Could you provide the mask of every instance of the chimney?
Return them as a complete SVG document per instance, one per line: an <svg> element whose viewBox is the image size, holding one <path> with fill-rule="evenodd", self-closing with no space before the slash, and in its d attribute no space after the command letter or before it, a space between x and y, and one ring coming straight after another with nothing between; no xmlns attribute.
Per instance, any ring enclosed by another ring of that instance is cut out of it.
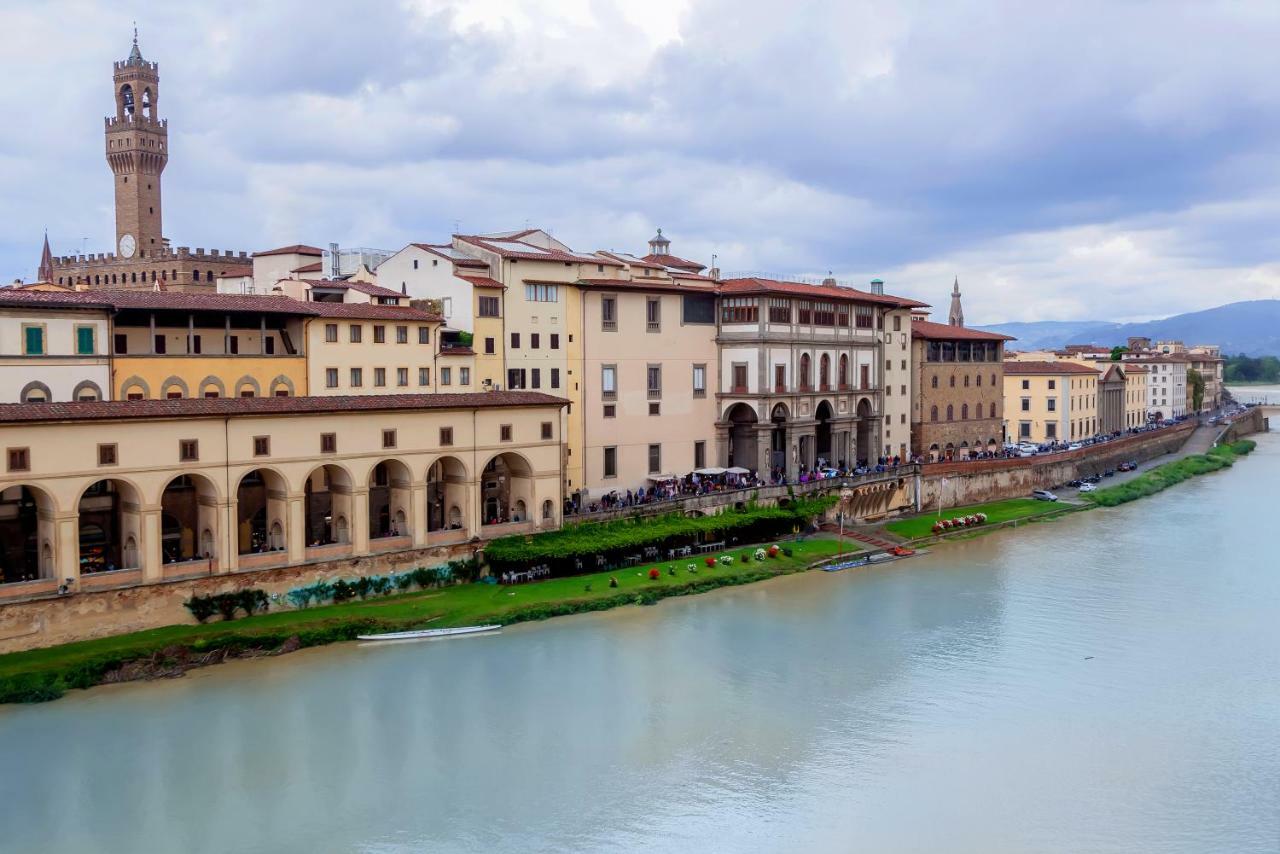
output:
<svg viewBox="0 0 1280 854"><path fill-rule="evenodd" d="M720 268L714 266L709 269L707 274L709 278L710 278L719 282L721 273Z"/></svg>
<svg viewBox="0 0 1280 854"><path fill-rule="evenodd" d="M884 295L884 283L882 279L878 278L873 278L870 283L870 293L878 295Z"/></svg>

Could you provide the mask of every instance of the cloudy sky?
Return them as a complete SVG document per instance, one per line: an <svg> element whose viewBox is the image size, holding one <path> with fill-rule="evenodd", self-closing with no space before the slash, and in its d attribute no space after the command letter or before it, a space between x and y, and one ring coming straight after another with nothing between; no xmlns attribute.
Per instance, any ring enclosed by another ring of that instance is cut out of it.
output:
<svg viewBox="0 0 1280 854"><path fill-rule="evenodd" d="M398 248L407 242L538 225L579 249L641 250L657 225L673 239L673 251L735 270L887 281L889 289L944 305L953 276L960 276L970 322L1048 319L1142 319L1244 299L1280 297L1280 11L1278 3L774 2L770 0L433 0L355 3L321 0L98 3L0 0L8 69L0 101L9 125L0 138L0 276L33 278L44 228L56 253L110 250L114 234L111 183L102 152L102 117L112 112L111 61L126 57L136 17L143 55L161 65L160 113L169 119L171 158L165 174L165 233L177 245L255 250L295 242Z"/></svg>

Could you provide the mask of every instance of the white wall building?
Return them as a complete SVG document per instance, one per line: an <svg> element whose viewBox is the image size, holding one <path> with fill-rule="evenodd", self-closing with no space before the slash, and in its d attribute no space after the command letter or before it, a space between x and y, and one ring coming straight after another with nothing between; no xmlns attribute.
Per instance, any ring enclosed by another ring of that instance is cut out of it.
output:
<svg viewBox="0 0 1280 854"><path fill-rule="evenodd" d="M0 403L48 401L109 400L112 388L109 355L107 307L94 305L90 295L86 293L85 308L70 310L63 306L45 310L31 305L32 292L26 292L23 304L7 307L0 291Z"/></svg>

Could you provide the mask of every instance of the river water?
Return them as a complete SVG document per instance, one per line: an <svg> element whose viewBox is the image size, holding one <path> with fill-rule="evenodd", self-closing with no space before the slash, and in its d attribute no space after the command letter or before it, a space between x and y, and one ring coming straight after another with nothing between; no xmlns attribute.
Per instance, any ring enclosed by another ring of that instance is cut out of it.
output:
<svg viewBox="0 0 1280 854"><path fill-rule="evenodd" d="M216 667L173 681L95 689L47 705L0 709L0 850L28 852L700 852L1275 852L1280 850L1280 563L1274 546L1280 437L1272 433L1249 461L1137 503L938 548L930 555L863 571L818 573L641 608L517 627L495 636L374 648L351 645Z"/></svg>

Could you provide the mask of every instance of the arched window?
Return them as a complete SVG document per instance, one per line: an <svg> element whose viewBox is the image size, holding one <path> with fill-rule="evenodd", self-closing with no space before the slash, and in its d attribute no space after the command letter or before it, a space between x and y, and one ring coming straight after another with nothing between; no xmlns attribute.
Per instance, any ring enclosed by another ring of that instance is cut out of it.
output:
<svg viewBox="0 0 1280 854"><path fill-rule="evenodd" d="M554 509L553 503L549 500L544 500L542 508L542 517L544 521L553 519Z"/></svg>
<svg viewBox="0 0 1280 854"><path fill-rule="evenodd" d="M989 418L996 418L996 405L993 401L990 405L990 411Z"/></svg>
<svg viewBox="0 0 1280 854"><path fill-rule="evenodd" d="M200 274L198 270L193 270L191 276L192 274L192 282L196 282L200 281Z"/></svg>
<svg viewBox="0 0 1280 854"><path fill-rule="evenodd" d="M991 384L993 387L996 386L996 376L993 372L991 375Z"/></svg>
<svg viewBox="0 0 1280 854"><path fill-rule="evenodd" d="M800 384L802 389L811 389L811 360L809 354L803 354L801 358Z"/></svg>
<svg viewBox="0 0 1280 854"><path fill-rule="evenodd" d="M939 384L937 374L931 377L931 387L937 389Z"/></svg>
<svg viewBox="0 0 1280 854"><path fill-rule="evenodd" d="M954 406L948 403L946 413L947 417L947 421L954 421Z"/></svg>
<svg viewBox="0 0 1280 854"><path fill-rule="evenodd" d="M970 376L966 374L964 377L964 387L967 387L966 388L970 386Z"/></svg>
<svg viewBox="0 0 1280 854"><path fill-rule="evenodd" d="M932 405L930 412L930 420L934 422L938 421L938 417L939 413L937 405Z"/></svg>
<svg viewBox="0 0 1280 854"><path fill-rule="evenodd" d="M820 362L819 382L822 390L828 390L830 387L830 360L828 355L824 353L821 357Z"/></svg>
<svg viewBox="0 0 1280 854"><path fill-rule="evenodd" d="M982 379L981 374L977 374L975 379L975 383L977 387L982 387Z"/></svg>
<svg viewBox="0 0 1280 854"><path fill-rule="evenodd" d="M961 413L961 420L968 420L969 414L969 409L968 404L962 404Z"/></svg>
<svg viewBox="0 0 1280 854"><path fill-rule="evenodd" d="M841 354L839 364L839 376L838 381L841 389L849 388L849 364L847 354Z"/></svg>

